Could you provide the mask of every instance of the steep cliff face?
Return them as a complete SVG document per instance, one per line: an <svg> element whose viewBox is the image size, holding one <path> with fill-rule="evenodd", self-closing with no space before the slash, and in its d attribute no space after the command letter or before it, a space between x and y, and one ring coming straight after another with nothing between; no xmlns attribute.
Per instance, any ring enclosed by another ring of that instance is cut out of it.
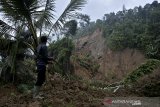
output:
<svg viewBox="0 0 160 107"><path fill-rule="evenodd" d="M76 40L75 39L76 49L76 53L81 54L90 54L96 62L100 65L99 72L94 78L97 79L101 79L111 82L120 80L124 77L131 71L137 67L139 65L144 62L145 62L145 58L143 54L139 51L135 49L126 49L122 51L113 51L110 49L109 48L105 42L106 41L104 37L102 37L102 31L98 29L91 35L87 35L89 36L82 37ZM83 70L81 71L82 73L83 71ZM81 70L77 70L79 71Z"/></svg>

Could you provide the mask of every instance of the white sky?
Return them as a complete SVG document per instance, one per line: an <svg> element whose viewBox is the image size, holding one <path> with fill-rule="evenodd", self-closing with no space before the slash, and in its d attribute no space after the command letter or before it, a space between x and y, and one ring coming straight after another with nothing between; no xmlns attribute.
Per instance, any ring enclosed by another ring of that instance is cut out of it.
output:
<svg viewBox="0 0 160 107"><path fill-rule="evenodd" d="M82 12L80 13L88 14L93 22L94 21L97 19L102 19L103 15L107 13L114 12L116 12L122 10L123 4L125 5L126 9L134 8L136 6L141 6L139 5L143 6L148 3L151 3L155 0L88 0L88 2L82 10ZM59 10L57 12L59 15L64 9L66 7L70 0L56 0L56 5L57 9L55 10ZM156 1L160 2L160 0L158 0Z"/></svg>

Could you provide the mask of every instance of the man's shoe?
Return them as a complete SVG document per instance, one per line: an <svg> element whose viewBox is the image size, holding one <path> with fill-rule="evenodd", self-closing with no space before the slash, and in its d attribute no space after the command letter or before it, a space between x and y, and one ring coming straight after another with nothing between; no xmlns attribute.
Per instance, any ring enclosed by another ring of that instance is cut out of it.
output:
<svg viewBox="0 0 160 107"><path fill-rule="evenodd" d="M37 96L38 94L39 96L40 86L34 86L33 91L33 98Z"/></svg>

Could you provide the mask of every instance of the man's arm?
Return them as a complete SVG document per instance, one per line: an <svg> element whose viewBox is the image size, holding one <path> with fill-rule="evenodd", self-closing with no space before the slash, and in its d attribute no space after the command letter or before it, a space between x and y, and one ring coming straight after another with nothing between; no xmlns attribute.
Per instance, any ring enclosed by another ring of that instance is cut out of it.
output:
<svg viewBox="0 0 160 107"><path fill-rule="evenodd" d="M47 64L48 62L48 53L47 46L42 46L42 49L41 54L43 59Z"/></svg>
<svg viewBox="0 0 160 107"><path fill-rule="evenodd" d="M50 63L52 63L53 57L48 57L48 50L47 46L44 46L44 57L47 64Z"/></svg>

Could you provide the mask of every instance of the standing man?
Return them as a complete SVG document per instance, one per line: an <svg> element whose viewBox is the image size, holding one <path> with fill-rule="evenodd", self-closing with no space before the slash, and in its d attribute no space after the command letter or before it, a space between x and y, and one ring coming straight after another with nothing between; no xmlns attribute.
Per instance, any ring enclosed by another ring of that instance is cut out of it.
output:
<svg viewBox="0 0 160 107"><path fill-rule="evenodd" d="M38 71L37 80L33 90L33 98L43 98L41 97L40 97L39 92L41 87L45 81L46 77L45 78L46 69L46 65L54 58L48 57L48 52L46 44L47 42L47 36L41 36L40 41L40 43L37 48L37 73Z"/></svg>

